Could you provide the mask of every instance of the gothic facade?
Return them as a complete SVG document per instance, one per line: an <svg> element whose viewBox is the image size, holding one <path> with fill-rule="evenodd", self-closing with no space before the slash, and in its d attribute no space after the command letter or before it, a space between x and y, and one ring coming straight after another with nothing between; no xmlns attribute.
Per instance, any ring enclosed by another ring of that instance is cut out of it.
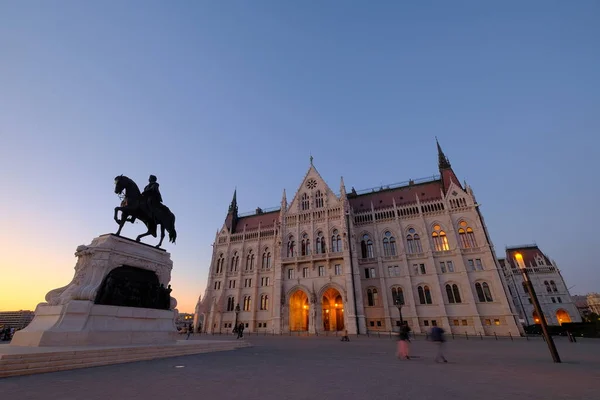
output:
<svg viewBox="0 0 600 400"><path fill-rule="evenodd" d="M394 331L403 318L417 334L437 325L453 333L519 335L519 330L487 231L472 189L458 180L448 160L438 144L439 176L361 192L347 191L342 177L338 195L324 181L312 163L293 198L289 204L284 190L280 208L272 211L258 209L251 215L239 215L235 192L223 226L216 234L206 291L197 309L204 321L202 332L229 332L236 323L242 323L252 332L286 333L292 331L304 331L311 333L346 330L351 334L372 331Z"/></svg>
<svg viewBox="0 0 600 400"><path fill-rule="evenodd" d="M571 322L582 322L581 316L556 263L540 250L538 246L534 245L511 246L506 248L506 258L499 259L500 264L509 290L509 295L519 315L520 322L525 325L531 325L540 323L540 316L535 312L532 300L526 288L523 276L514 255L520 253L526 266L529 278L532 283L546 321L548 325L558 325Z"/></svg>

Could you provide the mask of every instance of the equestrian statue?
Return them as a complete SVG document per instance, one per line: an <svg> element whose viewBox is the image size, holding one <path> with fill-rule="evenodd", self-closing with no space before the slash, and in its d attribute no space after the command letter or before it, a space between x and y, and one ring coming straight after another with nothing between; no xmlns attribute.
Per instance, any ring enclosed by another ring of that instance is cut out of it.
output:
<svg viewBox="0 0 600 400"><path fill-rule="evenodd" d="M154 247L159 248L162 244L165 234L165 229L169 234L169 242L175 243L177 235L175 228L175 216L166 205L162 204L162 198L156 176L150 175L148 184L142 193L134 181L126 176L120 175L115 178L115 193L122 196L121 207L115 207L114 214L114 219L119 226L116 236L119 236L123 227L126 222L134 223L136 219L140 220L147 226L147 232L137 236L136 241L140 241L144 237L150 235L157 237L157 226L160 225L161 229L161 235L160 242ZM118 218L118 211L121 211L121 219Z"/></svg>

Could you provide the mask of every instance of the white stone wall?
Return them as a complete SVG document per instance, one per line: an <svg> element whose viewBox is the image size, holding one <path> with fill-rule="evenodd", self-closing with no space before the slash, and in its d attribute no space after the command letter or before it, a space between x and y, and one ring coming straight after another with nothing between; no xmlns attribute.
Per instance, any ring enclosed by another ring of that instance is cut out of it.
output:
<svg viewBox="0 0 600 400"><path fill-rule="evenodd" d="M235 312L226 310L228 296L233 296L242 309L244 296L252 296L252 307L250 311L240 311L238 320L247 324L250 331L264 331L282 333L289 332L289 297L298 290L305 292L310 304L308 329L311 333L323 331L323 308L321 304L323 293L330 288L337 290L343 298L344 324L349 333L364 333L368 330L390 331L395 329L399 315L390 291L393 286L403 287L405 302L401 312L416 333L430 329L433 320L450 333L520 335L505 292L491 244L486 239L483 222L479 217L474 198L460 188L450 186L449 195L456 190L467 203L453 208L449 198L442 200L445 209L436 211L431 208L410 217L399 217L398 207L390 208L390 218L377 220L374 215L381 210L371 210L373 223L355 223L356 214L350 209L345 196L345 188L341 186L342 197L337 197L329 188L312 165L293 200L280 211L275 236L268 238L253 238L234 241L236 237L246 237L249 232L230 235L225 228L216 235L207 288L200 310L205 316L204 332L225 332L235 320ZM478 247L461 250L457 231L459 222L465 220L474 231ZM447 251L434 252L431 237L433 227L439 224L447 235L449 246ZM423 252L419 254L407 254L405 237L408 228L414 228L420 236ZM361 257L360 239L367 232L374 242L374 258L365 259ZM390 231L396 240L396 256L384 256L382 241L386 231ZM487 282L493 298L492 302L480 302L475 291L476 282ZM456 284L460 289L461 303L451 305L445 291L445 284ZM432 297L432 305L420 305L417 289L419 285L429 285ZM327 254L315 254L315 242L318 231L324 232L327 245ZM262 252L266 246L272 250L272 265L269 271L261 270ZM331 238L334 228L342 237L342 252L331 253ZM309 236L312 249L311 255L300 256L302 236L305 232ZM245 272L245 260L250 248L258 257L253 271ZM297 257L287 257L288 236L293 234L298 252ZM370 287L378 290L378 303L374 306L367 306L367 291ZM480 271L469 271L467 264L469 259L480 259L484 268ZM315 208L316 189L326 194L323 208ZM259 311L261 294L269 294L269 311ZM230 272L231 259L236 251L241 256L237 272ZM454 272L441 273L440 261L453 261ZM216 275L216 264L221 253L225 257L224 271ZM306 192L310 197L310 210L302 210L301 197ZM389 276L388 266L399 266L400 276ZM365 278L364 268L375 268L376 278ZM415 271L412 264L422 264L426 267L425 275ZM269 277L270 287L260 287L261 277ZM243 288L245 278L252 278L252 288ZM335 275L335 264L341 265L342 275ZM236 288L229 288L229 280L236 280ZM312 178L316 184L311 190L307 185ZM324 276L319 276L319 266L324 266ZM308 268L308 277L302 277L304 268ZM294 271L293 279L287 276L290 269ZM220 290L214 288L219 280L221 284ZM345 209L349 211L348 220L345 215Z"/></svg>
<svg viewBox="0 0 600 400"><path fill-rule="evenodd" d="M528 273L548 325L560 325L557 315L558 310L563 310L567 312L572 322L583 322L578 309L570 294L557 266L553 264L548 266L537 268L538 272L530 269ZM524 280L521 271L517 269L511 269L509 265L504 271L506 278L507 285L509 286L511 298L519 314L519 318L524 320L525 325L531 325L535 323L533 316L534 314L534 306L529 300L529 295L523 285ZM552 290L548 292L544 281L554 281L556 285L557 291ZM547 267L553 267L554 271L552 271Z"/></svg>

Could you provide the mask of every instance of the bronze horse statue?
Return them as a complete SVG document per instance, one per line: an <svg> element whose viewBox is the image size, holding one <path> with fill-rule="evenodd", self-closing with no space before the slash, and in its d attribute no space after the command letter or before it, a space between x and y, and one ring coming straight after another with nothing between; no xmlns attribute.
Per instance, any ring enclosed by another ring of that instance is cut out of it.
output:
<svg viewBox="0 0 600 400"><path fill-rule="evenodd" d="M160 242L154 247L159 248L162 244L165 234L165 229L169 234L169 242L175 243L177 235L175 228L175 216L166 205L159 203L151 207L148 201L147 195L141 193L136 183L131 179L123 175L115 177L115 194L121 194L125 190L125 194L120 207L115 207L114 214L114 219L119 226L116 236L119 236L126 221L133 223L137 219L141 220L147 227L147 232L137 236L136 241L140 241L144 237L150 235L157 237L157 226L161 225L161 235ZM118 211L121 211L121 219L118 218Z"/></svg>

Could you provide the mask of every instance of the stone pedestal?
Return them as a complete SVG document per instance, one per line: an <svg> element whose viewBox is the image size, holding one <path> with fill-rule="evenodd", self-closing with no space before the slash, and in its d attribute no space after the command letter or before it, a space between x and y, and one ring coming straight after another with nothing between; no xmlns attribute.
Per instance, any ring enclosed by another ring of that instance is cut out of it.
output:
<svg viewBox="0 0 600 400"><path fill-rule="evenodd" d="M177 301L171 297L169 310L96 304L98 292L108 274L116 268L127 266L155 272L159 284L168 287L171 278L172 262L168 252L122 237L108 234L95 238L89 246L79 246L75 254L78 258L73 279L67 286L50 291L46 296L46 303L41 303L37 306L34 318L30 325L15 334L10 345L25 346L72 346L105 345L156 344L173 342L177 339L175 323Z"/></svg>

